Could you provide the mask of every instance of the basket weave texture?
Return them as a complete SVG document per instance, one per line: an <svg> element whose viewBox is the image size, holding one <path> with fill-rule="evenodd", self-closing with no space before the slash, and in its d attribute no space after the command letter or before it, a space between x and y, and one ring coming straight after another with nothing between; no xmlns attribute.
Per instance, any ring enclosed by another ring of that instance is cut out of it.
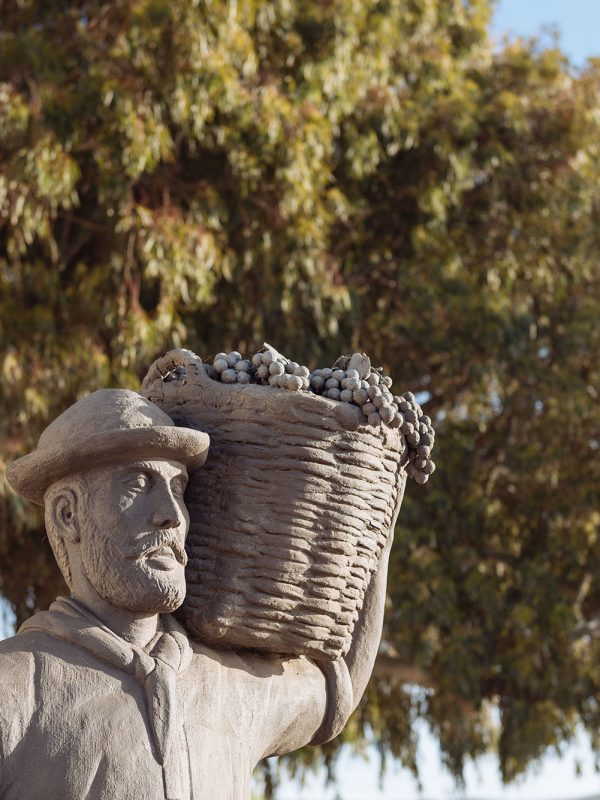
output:
<svg viewBox="0 0 600 800"><path fill-rule="evenodd" d="M200 359L189 351L175 349L154 363L143 381L142 393L158 405L178 424L206 431L212 439L206 466L191 474L186 499L191 521L188 539L187 596L180 612L182 621L192 636L212 643L334 660L346 653L370 578L395 522L405 485L406 444L398 429L367 426L359 408L304 392L294 392L257 385L224 385L207 377ZM162 380L165 375L179 366L179 371L175 380Z"/></svg>

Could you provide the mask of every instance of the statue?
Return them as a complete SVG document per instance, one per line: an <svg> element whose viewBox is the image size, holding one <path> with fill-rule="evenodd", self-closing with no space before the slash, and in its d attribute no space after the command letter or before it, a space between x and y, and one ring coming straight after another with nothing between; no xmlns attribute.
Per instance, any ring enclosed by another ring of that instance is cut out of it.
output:
<svg viewBox="0 0 600 800"><path fill-rule="evenodd" d="M380 553L352 631L351 644L343 656L331 660L210 644L193 640L173 615L185 598L186 537L190 520L183 497L189 474L198 474L200 488L210 437L200 430L178 426L156 404L131 391L108 389L95 392L71 406L42 433L36 450L11 464L7 479L19 494L44 506L47 534L71 594L26 621L15 636L0 643L0 796L5 800L115 800L249 800L252 769L262 758L330 740L340 732L363 692L370 677L381 634L390 534Z"/></svg>

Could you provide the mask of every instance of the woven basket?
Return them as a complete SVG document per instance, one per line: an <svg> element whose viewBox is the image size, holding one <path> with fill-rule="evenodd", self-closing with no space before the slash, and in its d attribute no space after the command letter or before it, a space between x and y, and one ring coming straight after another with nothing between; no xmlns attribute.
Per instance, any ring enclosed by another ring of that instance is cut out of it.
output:
<svg viewBox="0 0 600 800"><path fill-rule="evenodd" d="M206 466L192 474L185 499L192 519L188 539L187 595L180 616L191 635L206 642L333 660L348 652L352 631L381 551L395 523L405 485L407 452L404 439L397 429L367 426L359 408L304 392L294 392L257 385L225 385L208 378L198 357L189 351L174 349L153 364L142 384L142 393L158 405L178 424L207 431L212 440Z"/></svg>

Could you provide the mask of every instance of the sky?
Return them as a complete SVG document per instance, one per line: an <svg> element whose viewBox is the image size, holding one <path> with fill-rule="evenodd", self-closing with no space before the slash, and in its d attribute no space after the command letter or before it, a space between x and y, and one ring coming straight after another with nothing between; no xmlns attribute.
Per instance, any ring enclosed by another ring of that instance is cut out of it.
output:
<svg viewBox="0 0 600 800"><path fill-rule="evenodd" d="M493 32L499 38L505 33L521 36L530 36L538 34L547 26L558 28L560 46L575 65L582 66L588 56L600 55L600 0L499 0L493 22Z"/></svg>
<svg viewBox="0 0 600 800"><path fill-rule="evenodd" d="M528 773L525 779L507 789L500 782L494 758L489 756L466 769L466 790L462 793L457 791L449 774L442 768L438 745L424 724L420 730L419 764L422 773L423 791L421 795L409 771L388 767L383 783L379 786L379 768L377 756L372 753L369 762L345 753L336 771L339 781L336 787L324 788L322 776L315 777L302 789L290 781L285 781L280 794L281 800L448 800L457 798L472 800L600 800L600 775L595 772L588 740L582 733L560 759L553 755L548 755ZM551 27L558 29L560 46L575 66L582 67L589 56L600 55L600 0L499 0L493 22L493 36L500 42L505 34L526 37L536 35ZM581 768L581 775L574 772L578 761Z"/></svg>
<svg viewBox="0 0 600 800"><path fill-rule="evenodd" d="M457 791L450 776L442 767L437 743L423 724L420 729L419 761L422 774L423 794L419 791L410 773L393 765L389 766L383 781L379 785L379 767L377 758L372 752L369 761L344 753L336 770L339 780L337 787L325 789L322 776L315 776L303 789L290 781L285 781L280 792L280 800L448 800L457 798L471 800L600 800L600 776L594 771L589 744L582 734L565 753L561 760L550 754L530 771L524 780L507 788L502 787L493 757L487 757L468 767L466 773L466 790L462 793ZM493 23L493 35L500 41L504 33L526 37L540 33L545 26L554 26L560 31L560 46L575 65L582 66L588 56L600 54L600 0L499 0ZM14 622L5 604L0 604L0 638L11 631ZM582 773L576 777L575 767L578 760Z"/></svg>

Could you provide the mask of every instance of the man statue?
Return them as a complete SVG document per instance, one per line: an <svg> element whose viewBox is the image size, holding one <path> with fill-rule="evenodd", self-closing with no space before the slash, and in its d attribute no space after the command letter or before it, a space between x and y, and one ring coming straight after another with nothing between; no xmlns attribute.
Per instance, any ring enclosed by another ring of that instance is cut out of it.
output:
<svg viewBox="0 0 600 800"><path fill-rule="evenodd" d="M186 555L184 545L190 519L183 498L189 471L203 466L210 440L204 432L176 426L158 407L132 391L100 390L75 403L44 431L35 451L12 463L7 479L19 494L44 506L47 534L71 594L29 619L14 637L0 643L0 798L10 800L249 800L252 769L264 757L327 741L338 734L361 697L370 676L381 633L388 547L371 582L348 656L324 666L303 657L287 657L211 647L191 640L172 615L184 600Z"/></svg>

